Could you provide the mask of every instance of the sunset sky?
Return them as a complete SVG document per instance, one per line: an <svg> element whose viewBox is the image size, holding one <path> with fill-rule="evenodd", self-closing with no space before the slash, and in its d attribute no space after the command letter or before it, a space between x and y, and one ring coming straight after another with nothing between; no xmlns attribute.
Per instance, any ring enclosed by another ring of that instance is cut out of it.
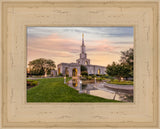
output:
<svg viewBox="0 0 160 129"><path fill-rule="evenodd" d="M82 33L84 33L84 38L86 49L87 57L91 60L91 64L95 65L99 65L106 66L114 61L118 62L120 58L120 52L126 50L130 49L128 48L133 48L134 37L133 33L133 27L28 27L27 30L27 63L32 60L39 58L53 59L51 60L55 61L56 66L57 65L62 62L67 63L76 62L76 58L77 60L81 51L80 46L81 48L82 38Z"/></svg>

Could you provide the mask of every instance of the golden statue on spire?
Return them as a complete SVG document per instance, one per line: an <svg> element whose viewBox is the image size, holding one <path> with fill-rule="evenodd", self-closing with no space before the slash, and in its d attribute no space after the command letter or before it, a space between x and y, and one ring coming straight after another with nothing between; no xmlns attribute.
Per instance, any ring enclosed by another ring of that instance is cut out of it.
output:
<svg viewBox="0 0 160 129"><path fill-rule="evenodd" d="M82 33L82 39L84 39L84 33Z"/></svg>

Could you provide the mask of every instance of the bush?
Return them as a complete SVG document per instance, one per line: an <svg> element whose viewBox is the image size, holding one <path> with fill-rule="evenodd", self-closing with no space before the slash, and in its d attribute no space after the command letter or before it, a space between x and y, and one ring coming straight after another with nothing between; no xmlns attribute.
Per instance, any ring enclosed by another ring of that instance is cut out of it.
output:
<svg viewBox="0 0 160 129"><path fill-rule="evenodd" d="M32 80L27 80L27 86L34 86L38 85L38 81Z"/></svg>
<svg viewBox="0 0 160 129"><path fill-rule="evenodd" d="M89 81L90 80L93 78L90 76L87 77Z"/></svg>
<svg viewBox="0 0 160 129"><path fill-rule="evenodd" d="M97 78L97 81L102 81L104 79L100 78Z"/></svg>
<svg viewBox="0 0 160 129"><path fill-rule="evenodd" d="M109 75L105 74L106 75L102 75L104 76L102 77L109 78Z"/></svg>
<svg viewBox="0 0 160 129"><path fill-rule="evenodd" d="M117 79L112 80L115 82L119 82L119 80Z"/></svg>
<svg viewBox="0 0 160 129"><path fill-rule="evenodd" d="M57 76L63 76L63 74L61 73Z"/></svg>
<svg viewBox="0 0 160 129"><path fill-rule="evenodd" d="M34 86L38 85L38 82L37 81L33 81L32 84L32 86Z"/></svg>
<svg viewBox="0 0 160 129"><path fill-rule="evenodd" d="M84 71L80 73L82 74L80 75L84 76L88 76L88 72Z"/></svg>
<svg viewBox="0 0 160 129"><path fill-rule="evenodd" d="M97 75L92 75L92 78L95 78L96 76Z"/></svg>

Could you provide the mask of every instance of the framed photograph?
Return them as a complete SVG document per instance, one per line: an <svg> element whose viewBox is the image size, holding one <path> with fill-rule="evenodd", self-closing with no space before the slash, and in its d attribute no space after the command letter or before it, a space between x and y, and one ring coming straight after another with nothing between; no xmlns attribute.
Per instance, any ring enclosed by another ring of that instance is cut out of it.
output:
<svg viewBox="0 0 160 129"><path fill-rule="evenodd" d="M133 74L134 52L133 45L134 39L133 32L133 27L27 27L27 54L27 102L133 102Z"/></svg>
<svg viewBox="0 0 160 129"><path fill-rule="evenodd" d="M0 102L1 110L0 129L8 128L97 128L138 128L146 129L149 128L159 129L159 73L159 49L159 0L141 0L137 1L123 0L101 0L87 1L73 0L69 1L61 0L50 0L46 1L42 0L32 1L23 0L19 1L13 0L0 0L1 14L1 63L1 93Z"/></svg>

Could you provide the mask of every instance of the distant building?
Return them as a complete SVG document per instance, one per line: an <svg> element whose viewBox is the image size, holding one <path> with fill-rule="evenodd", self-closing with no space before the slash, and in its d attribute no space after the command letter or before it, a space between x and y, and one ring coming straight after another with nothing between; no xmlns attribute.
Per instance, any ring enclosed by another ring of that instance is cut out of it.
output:
<svg viewBox="0 0 160 129"><path fill-rule="evenodd" d="M80 58L76 60L76 63L61 63L57 65L57 72L58 76L60 74L65 75L69 75L69 77L76 76L80 76L81 74L81 65L84 65L87 69L88 74L106 74L106 67L97 65L91 65L90 63L90 59L87 59L87 54L85 49L84 38L84 34L82 34L82 42L81 49Z"/></svg>

